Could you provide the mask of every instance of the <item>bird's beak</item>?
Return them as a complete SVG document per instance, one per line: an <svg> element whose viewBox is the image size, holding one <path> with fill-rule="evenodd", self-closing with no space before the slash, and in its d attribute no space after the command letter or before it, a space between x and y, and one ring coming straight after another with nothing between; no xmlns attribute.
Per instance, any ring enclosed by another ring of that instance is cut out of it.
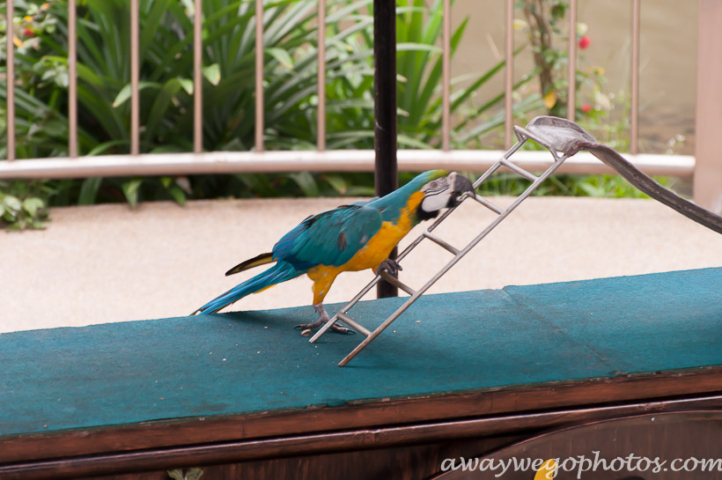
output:
<svg viewBox="0 0 722 480"><path fill-rule="evenodd" d="M465 194L469 193L474 195L475 190L470 180L462 175L456 174L454 179L453 188L453 192L451 196L449 204L449 208L458 206L461 202Z"/></svg>

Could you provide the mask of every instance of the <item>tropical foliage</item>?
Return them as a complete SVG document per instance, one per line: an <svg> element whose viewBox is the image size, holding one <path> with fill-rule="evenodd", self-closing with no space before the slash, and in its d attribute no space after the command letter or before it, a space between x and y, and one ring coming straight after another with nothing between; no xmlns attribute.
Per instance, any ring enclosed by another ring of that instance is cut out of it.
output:
<svg viewBox="0 0 722 480"><path fill-rule="evenodd" d="M8 230L39 229L44 228L44 222L47 218L48 214L45 202L43 198L49 196L45 186L40 182L0 182L0 225L5 222Z"/></svg>
<svg viewBox="0 0 722 480"><path fill-rule="evenodd" d="M14 38L7 38L5 22L0 23L0 59L4 54L6 41L14 42L16 54L16 154L20 159L68 155L68 63L67 0L15 0ZM140 149L145 153L191 152L193 140L193 22L196 14L193 0L140 0ZM77 45L79 154L84 155L124 154L130 151L130 47L129 0L78 0ZM264 0L264 141L268 149L315 149L317 117L317 0ZM255 61L255 2L250 0L204 0L202 13L203 51L203 145L207 151L254 149ZM302 173L263 175L259 174L67 180L36 183L22 192L55 205L82 204L122 200L132 205L143 200L172 199L181 204L188 198L371 194L373 182L370 174L316 174ZM326 50L327 148L373 148L373 0L329 0L325 26ZM439 148L441 125L441 58L442 0L397 0L399 148ZM450 133L453 148L483 148L478 139L503 125L503 91L489 96L489 102L470 109L468 100L503 72L503 60L485 72L452 80L452 112L456 120ZM531 90L515 103L515 116L539 110L548 99ZM36 207L30 219L19 221L29 210L4 208L4 221L23 226L39 225L37 213L45 210L32 201ZM457 26L450 41L455 53L468 27L468 17ZM514 87L527 90L544 69L542 64ZM6 155L5 112L0 110L0 156ZM528 3L554 3L557 20L565 14L561 0L523 0ZM6 198L18 198L16 184L0 184ZM516 188L501 177L490 188ZM5 96L4 66L0 70L0 98ZM556 193L588 191L584 188L559 188ZM533 36L528 37L534 53L540 51ZM5 12L5 3L0 1L0 12ZM557 69L561 55L553 58Z"/></svg>
<svg viewBox="0 0 722 480"><path fill-rule="evenodd" d="M16 88L17 157L30 158L67 155L68 138L67 103L67 1L16 0ZM192 78L193 2L189 0L140 0L140 88L141 152L186 152L192 150L193 86ZM78 2L78 46L79 154L98 155L130 151L130 23L116 20L129 17L129 0L87 0ZM266 0L264 10L264 141L268 149L306 149L315 148L317 116L317 2L313 0ZM244 0L207 0L203 2L204 146L207 151L254 149L255 2ZM330 3L326 19L327 137L328 148L373 148L373 21L372 0L337 0ZM201 176L188 179L180 178L87 179L81 183L72 181L54 182L54 203L89 203L104 201L172 198L181 203L186 197L312 195L328 192L347 194L367 193L371 184L369 175L313 175L301 173L290 175ZM403 148L433 148L438 146L441 115L441 48L441 0L426 5L423 0L399 1L398 30L399 145ZM498 94L494 100L471 114L450 133L455 146L462 147L478 134L502 125L502 116L483 116L504 97ZM452 111L503 69L503 61L453 93ZM468 27L465 20L454 32L451 42L454 52ZM533 99L518 106L519 113L534 106Z"/></svg>

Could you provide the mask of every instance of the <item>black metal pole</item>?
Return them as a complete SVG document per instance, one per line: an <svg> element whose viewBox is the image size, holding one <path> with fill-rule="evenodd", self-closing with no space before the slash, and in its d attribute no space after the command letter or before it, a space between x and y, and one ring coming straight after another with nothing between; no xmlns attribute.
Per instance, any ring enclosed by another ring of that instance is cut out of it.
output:
<svg viewBox="0 0 722 480"><path fill-rule="evenodd" d="M397 143L397 99L396 16L396 0L374 0L374 55L375 127L375 191L378 196L384 196L398 188ZM377 286L377 297L381 298L398 296L398 288L382 280ZM397 249L394 249L389 258L396 259Z"/></svg>

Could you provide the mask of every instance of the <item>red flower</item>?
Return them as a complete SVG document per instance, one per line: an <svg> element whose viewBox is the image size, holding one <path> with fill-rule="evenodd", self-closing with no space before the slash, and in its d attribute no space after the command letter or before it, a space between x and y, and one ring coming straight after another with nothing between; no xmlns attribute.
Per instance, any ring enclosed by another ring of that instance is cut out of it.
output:
<svg viewBox="0 0 722 480"><path fill-rule="evenodd" d="M23 32L23 36L29 37L33 37L34 35L34 31L28 28L25 28Z"/></svg>
<svg viewBox="0 0 722 480"><path fill-rule="evenodd" d="M592 109L590 105L588 104L583 104L581 107L582 112L587 113L591 111Z"/></svg>
<svg viewBox="0 0 722 480"><path fill-rule="evenodd" d="M579 48L583 50L587 48L590 44L591 42L589 37L587 36L582 36L578 44Z"/></svg>

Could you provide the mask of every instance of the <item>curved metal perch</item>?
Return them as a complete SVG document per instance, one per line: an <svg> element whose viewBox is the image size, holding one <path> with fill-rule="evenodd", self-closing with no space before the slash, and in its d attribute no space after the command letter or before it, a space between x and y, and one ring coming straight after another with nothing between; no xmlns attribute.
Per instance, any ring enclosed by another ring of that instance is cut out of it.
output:
<svg viewBox="0 0 722 480"><path fill-rule="evenodd" d="M545 139L551 145L543 145L548 148L556 148L568 157L572 156L582 149L588 151L601 161L618 172L622 177L635 187L652 198L662 203L694 221L722 235L722 217L695 204L664 187L641 171L610 147L597 143L593 137L580 126L570 121L554 117L540 116L532 120L525 129L541 139Z"/></svg>
<svg viewBox="0 0 722 480"><path fill-rule="evenodd" d="M496 218L473 240L464 249L458 249L448 242L431 233L455 208L449 209L442 215L398 256L397 262L401 262L419 243L426 239L449 251L454 256L437 274L417 290L381 272L309 340L313 343L339 320L367 337L338 364L343 367L394 321L506 217L544 181L562 165L564 161L582 150L587 150L604 163L615 170L630 183L641 191L694 221L722 234L722 217L699 206L665 188L626 160L616 151L597 142L592 136L576 123L556 117L542 116L533 119L526 127L513 127L519 141L474 183L475 190L502 166L531 181L531 185L505 210L479 195L471 195L461 199L471 198L497 214ZM411 295L404 303L375 330L370 331L348 316L349 310L383 278ZM532 140L548 149L554 158L554 163L538 177L511 162L510 157L528 140Z"/></svg>

